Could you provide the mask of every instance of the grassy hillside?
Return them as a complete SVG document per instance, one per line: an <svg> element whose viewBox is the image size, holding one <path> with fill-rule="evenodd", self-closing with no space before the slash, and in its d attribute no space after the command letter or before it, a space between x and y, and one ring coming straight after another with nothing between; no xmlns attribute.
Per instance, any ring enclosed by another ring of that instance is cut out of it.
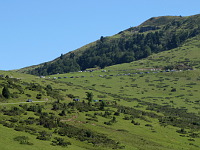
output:
<svg viewBox="0 0 200 150"><path fill-rule="evenodd" d="M101 150L117 149L138 150L200 150L200 75L200 54L199 15L187 17L176 17L170 16L151 18L138 27L134 27L119 33L111 37L101 37L101 39L60 57L50 62L42 64L40 69L48 74L49 65L54 68L61 69L63 65L72 65L73 72L63 74L59 74L40 76L18 73L14 71L0 71L0 149L7 150L27 149L32 150L38 149L43 150L50 149L69 149L78 150L82 149ZM86 65L86 62L95 62L96 52L102 59L101 63L107 60L112 66L105 65L103 69L95 63ZM75 66L81 68L80 64L77 63L81 60L88 60L82 64L95 68L80 72L75 72ZM120 57L115 57L119 64L113 65L108 59L114 58L114 52ZM109 43L120 44L113 48L107 48ZM145 55L142 50L145 43L147 43L145 50L150 55ZM20 70L22 72L33 71L31 67ZM153 41L160 42L160 46L152 47L156 45ZM132 61L133 57L140 59ZM129 54L134 51L134 55L126 55ZM95 51L98 47L100 52ZM132 50L129 45L134 46ZM32 66L35 69L39 66ZM162 49L158 50L161 45ZM142 44L138 44L136 40Z"/></svg>
<svg viewBox="0 0 200 150"><path fill-rule="evenodd" d="M0 72L4 76L0 78L0 90L7 86L12 96L8 99L4 98L1 94L0 103L0 149L10 150L15 149L39 149L43 150L48 149L83 149L100 150L104 149L151 150L198 150L200 147L200 108L199 91L200 87L199 50L199 35L188 40L178 48L152 55L146 58L134 62L111 66L100 70L83 72L76 72L40 77L12 72ZM37 94L41 94L41 99L37 99ZM34 102L26 102L27 99L32 99ZM21 140L16 141L16 137Z"/></svg>
<svg viewBox="0 0 200 150"><path fill-rule="evenodd" d="M100 39L94 42L59 57L52 61L48 62L35 66L27 67L16 71L37 75L48 75L60 73L74 72L75 71L84 70L88 68L97 68L95 67L103 68L107 66L111 66L116 64L127 63L144 58L152 55L152 54L180 47L188 40L199 35L199 29L200 15L195 15L187 17L177 16L169 16L155 17L148 20L139 26L130 28L126 30L122 31L117 34L113 36L107 37L100 37Z"/></svg>

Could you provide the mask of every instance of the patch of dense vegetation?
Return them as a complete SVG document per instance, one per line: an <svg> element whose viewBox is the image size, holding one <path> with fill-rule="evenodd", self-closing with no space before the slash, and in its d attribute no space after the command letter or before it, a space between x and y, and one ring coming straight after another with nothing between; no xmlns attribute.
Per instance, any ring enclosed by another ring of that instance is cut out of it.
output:
<svg viewBox="0 0 200 150"><path fill-rule="evenodd" d="M92 145L97 146L110 147L114 149L119 149L124 147L122 146L121 145L120 147L119 142L113 141L115 140L110 139L106 136L102 134L96 133L89 130L81 129L79 129L73 126L61 123L63 124L59 125L62 127L58 129L58 134L62 136L67 136L71 138L75 138L81 141L87 141L89 143L94 144Z"/></svg>
<svg viewBox="0 0 200 150"><path fill-rule="evenodd" d="M0 101L8 101L11 99L18 99L21 97L23 97L24 101L26 101L26 98L33 98L39 100L41 100L44 96L46 97L48 96L54 99L61 100L64 98L60 91L56 89L53 89L51 85L43 85L40 83L38 83L33 80L31 81L33 82L26 82L16 78L12 77L9 77L8 75L4 77L0 77L0 88L2 89L0 95ZM34 94L34 98L33 95L30 94Z"/></svg>
<svg viewBox="0 0 200 150"><path fill-rule="evenodd" d="M33 145L33 143L29 142L29 138L25 136L18 136L14 138L14 140L19 142L20 144Z"/></svg>
<svg viewBox="0 0 200 150"><path fill-rule="evenodd" d="M52 139L52 134L57 134L61 136L66 136L70 138L74 138L80 141L85 141L94 145L94 146L109 147L114 149L118 149L125 148L118 143L120 142L117 142L107 137L106 135L92 131L92 130L81 128L74 126L68 124L64 122L61 122L61 118L62 116L66 116L66 114L71 114L71 110L77 109L77 110L81 112L84 111L88 112L89 111L95 111L100 110L99 105L93 106L91 104L79 102L73 102L66 104L67 103L54 102L56 103L52 103L52 111L48 113L44 111L46 110L44 105L35 104L37 105L20 105L20 107L12 107L9 109L4 108L0 110L4 115L11 116L22 116L28 112L30 111L34 112L37 117L29 117L26 119L19 118L15 118L11 117L10 119L1 119L0 123L7 127L12 128L13 128L17 131L25 131L31 134L37 135L36 139L48 141ZM64 146L71 145L71 143L69 142L65 142L63 138L57 137L52 141L52 145L54 146L58 145L59 146ZM31 145L33 144L28 141L28 137L20 136L19 136L14 139L20 142L20 144L26 144ZM36 125L41 126L50 130L54 129L54 132L47 132L46 130L38 131L35 129L34 125ZM65 115L55 115L54 111L62 110L67 112L65 113L61 113ZM54 105L57 104L56 106Z"/></svg>
<svg viewBox="0 0 200 150"><path fill-rule="evenodd" d="M52 62L42 64L41 66L34 69L29 69L28 73L36 75L46 75L71 72L80 70L84 70L90 68L98 67L102 68L116 64L126 63L145 58L154 53L168 50L179 47L182 44L187 40L199 34L200 28L199 24L200 16L196 15L197 16L185 17L170 17L170 19L164 19L169 17L163 17L155 19L151 19L147 21L143 24L138 27L131 28L127 30L123 31L116 35L112 37L102 37L94 43L83 48L78 51L71 52L65 55L62 55L58 58Z"/></svg>
<svg viewBox="0 0 200 150"><path fill-rule="evenodd" d="M180 127L183 128L200 129L200 117L196 115L193 113L188 113L186 108L172 108L172 107L168 105L164 106L160 106L156 104L148 104L147 110L150 110L158 112L162 112L163 113L165 117L159 118L159 122L162 124L167 124Z"/></svg>

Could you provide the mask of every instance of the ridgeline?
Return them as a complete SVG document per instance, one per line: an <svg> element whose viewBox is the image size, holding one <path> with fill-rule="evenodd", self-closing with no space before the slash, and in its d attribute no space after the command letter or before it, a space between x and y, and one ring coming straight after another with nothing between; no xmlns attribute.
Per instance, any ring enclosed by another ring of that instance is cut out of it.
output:
<svg viewBox="0 0 200 150"><path fill-rule="evenodd" d="M184 17L180 16L169 16L155 17L151 18L140 25L136 27L132 27L126 30L120 32L114 36L106 37L101 36L99 40L84 46L76 50L63 55L63 54L59 57L52 61L37 65L24 68L17 70L17 72L30 74L35 75L50 75L60 73L65 73L77 71L82 70L89 68L102 68L113 65L118 64L127 63L145 58L153 54L177 48L185 43L185 41L194 37L200 34L200 15L195 15L193 16Z"/></svg>

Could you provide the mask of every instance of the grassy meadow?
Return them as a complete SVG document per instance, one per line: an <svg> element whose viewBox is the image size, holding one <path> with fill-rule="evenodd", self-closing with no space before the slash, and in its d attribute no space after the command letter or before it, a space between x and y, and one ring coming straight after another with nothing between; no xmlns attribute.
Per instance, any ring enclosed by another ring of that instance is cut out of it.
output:
<svg viewBox="0 0 200 150"><path fill-rule="evenodd" d="M150 150L198 150L200 146L200 73L198 60L200 58L198 50L199 50L198 39L194 39L179 48L153 55L138 61L107 67L103 69L90 72L75 72L64 74L58 74L44 77L40 77L12 72L0 71L1 78L0 83L0 90L7 85L12 97L6 99L0 96L0 150L19 150L27 149L32 150L71 149L76 150L85 149L98 150L107 149ZM171 65L177 66L182 64L192 66L193 69L178 70L174 71L168 70L164 70L164 67ZM25 140L15 141L16 137L26 138ZM87 93L93 94L90 101L88 97ZM27 99L32 99L34 102L26 102Z"/></svg>

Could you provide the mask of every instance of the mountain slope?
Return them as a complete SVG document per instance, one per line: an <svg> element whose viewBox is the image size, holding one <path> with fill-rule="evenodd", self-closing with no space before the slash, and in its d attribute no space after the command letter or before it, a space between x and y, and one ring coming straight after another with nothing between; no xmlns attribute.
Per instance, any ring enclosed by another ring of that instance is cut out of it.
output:
<svg viewBox="0 0 200 150"><path fill-rule="evenodd" d="M177 48L151 55L146 58L137 61L106 67L104 71L100 70L89 72L75 72L64 74L59 74L38 78L40 77L12 72L0 71L0 89L7 85L11 95L9 100L0 95L0 135L0 149L10 150L15 149L26 149L33 150L37 149L60 150L64 146L68 149L78 150L82 149L97 150L125 149L130 150L173 150L199 150L200 146L200 102L199 98L200 80L199 60L200 60L199 46L200 34L194 37L186 40L182 45ZM173 71L163 71L165 70L150 71L151 68L164 68L170 65L174 67L181 66L191 66L195 70ZM93 97L92 101L88 100L87 93L92 93ZM14 140L19 137L27 139L23 142ZM32 99L34 102L26 102L27 99Z"/></svg>
<svg viewBox="0 0 200 150"><path fill-rule="evenodd" d="M170 69L181 70L196 69L200 69L200 41L200 35L199 35L185 41L184 44L183 44L177 48L170 50L161 52L156 54L152 54L152 55L140 60L129 63L125 63L111 66L105 68L105 70L124 70L125 67L128 70L141 70L143 69L150 70L154 68L159 70L160 69L164 70Z"/></svg>
<svg viewBox="0 0 200 150"><path fill-rule="evenodd" d="M83 47L74 51L68 53L59 57L52 61L35 66L24 68L17 71L19 72L28 73L36 75L47 75L59 73L64 73L87 69L97 67L103 68L107 66L135 61L140 59L145 58L154 53L158 53L164 51L179 47L181 45L188 39L194 37L200 33L200 25L199 27L200 19L200 15L195 15L187 17L175 16L165 16L152 18L146 21L139 26L130 28L126 30L122 31L115 35L110 37L102 37L98 40Z"/></svg>

